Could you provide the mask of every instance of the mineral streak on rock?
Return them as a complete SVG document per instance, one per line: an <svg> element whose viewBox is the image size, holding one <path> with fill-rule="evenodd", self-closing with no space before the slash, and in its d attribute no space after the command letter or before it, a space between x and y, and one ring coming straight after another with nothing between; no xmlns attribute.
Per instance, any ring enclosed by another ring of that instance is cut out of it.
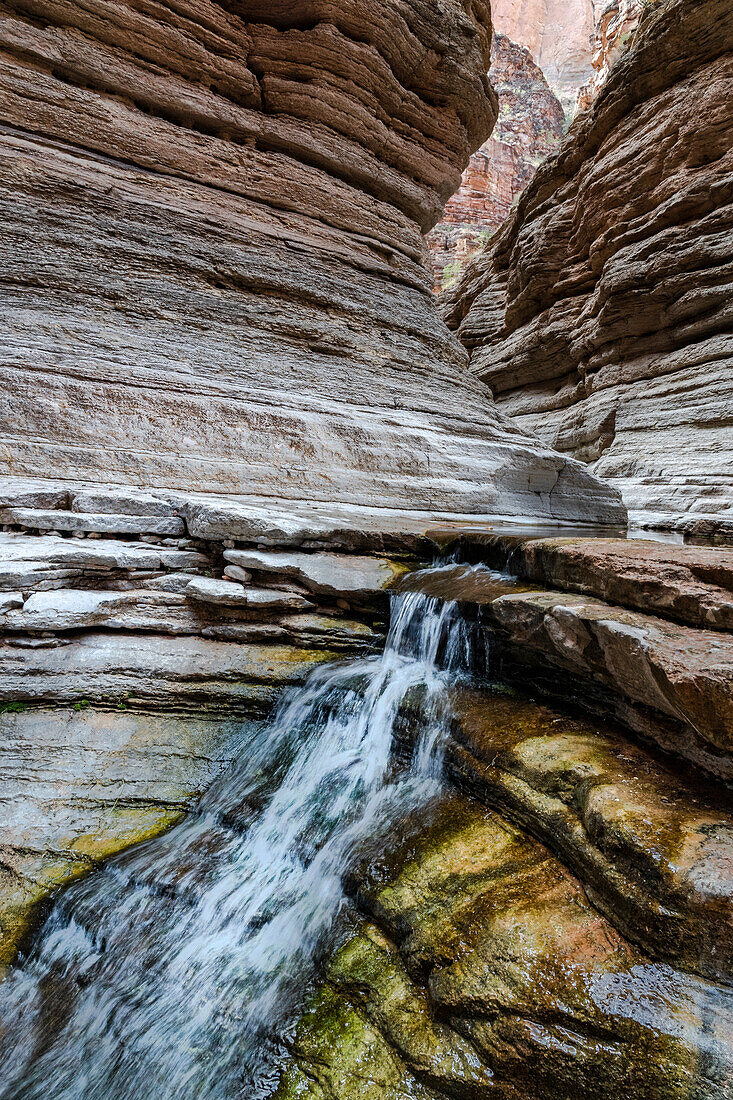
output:
<svg viewBox="0 0 733 1100"><path fill-rule="evenodd" d="M383 1100L454 1098L461 1100L568 1100L582 1095L605 1100L644 1095L653 1100L677 1100L690 1096L725 1100L733 1071L731 999L728 990L653 958L625 940L590 903L580 883L546 849L504 819L464 798L454 797L414 822L401 823L405 835L387 855L355 870L352 888L365 919L330 963L297 1028L292 1045L293 1061L284 1073L276 1099Z"/></svg>
<svg viewBox="0 0 733 1100"><path fill-rule="evenodd" d="M651 10L633 49L620 59L592 109L578 117L558 156L541 167L496 243L479 257L447 304L447 317L471 353L471 370L491 386L500 408L547 443L590 464L592 471L620 488L629 509L646 524L680 525L730 520L733 459L733 378L729 312L733 217L733 127L729 91L733 68L733 9L727 0L669 0Z"/></svg>
<svg viewBox="0 0 733 1100"><path fill-rule="evenodd" d="M574 481L573 467L519 436L498 417L487 390L466 371L466 354L437 317L423 260L422 234L436 223L471 154L492 131L497 101L489 86L490 16L487 0L376 0L245 0L190 0L141 6L132 0L71 5L55 0L10 0L0 27L3 131L0 135L0 214L5 228L0 263L4 321L0 369L7 401L0 426L3 472L90 482L299 500L326 500L432 510L607 518L575 488L564 505L548 495L557 479ZM554 466L549 485L533 485L535 469Z"/></svg>
<svg viewBox="0 0 733 1100"><path fill-rule="evenodd" d="M457 279L460 272L510 214L513 203L532 178L539 164L559 147L564 131L564 113L561 105L549 87L541 70L533 61L527 49L518 45L502 34L495 34L492 43L491 80L499 100L499 114L493 135L472 157L463 175L460 187L447 203L442 221L426 236L432 255L437 290L442 290Z"/></svg>

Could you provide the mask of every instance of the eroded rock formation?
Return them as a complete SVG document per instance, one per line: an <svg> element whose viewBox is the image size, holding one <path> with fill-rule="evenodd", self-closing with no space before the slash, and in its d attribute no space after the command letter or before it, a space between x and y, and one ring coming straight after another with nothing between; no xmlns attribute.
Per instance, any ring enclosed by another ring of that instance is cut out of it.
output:
<svg viewBox="0 0 733 1100"><path fill-rule="evenodd" d="M414 573L399 582L402 589L458 600L490 636L491 673L525 659L515 689L454 685L445 769L457 788L450 795L398 824L386 849L376 854L371 845L355 860L347 879L354 920L299 1020L276 1098L401 1100L403 1096L538 1100L610 1099L643 1093L659 1100L727 1100L733 1080L731 977L733 973L733 815L720 783L705 781L689 767L690 732L707 730L709 772L730 777L733 757L733 647L730 630L733 553L624 542L500 539L471 548L486 559L501 551L526 575L615 601L516 586L482 566L455 565ZM632 694L649 726L687 712L686 723L669 723L665 756L629 736ZM429 720L429 694L419 687L405 700L399 736L408 747ZM616 677L614 687L597 713L608 715L612 691L628 699L619 724L577 714ZM533 690L558 698L557 710L526 695L534 672ZM696 624L715 619L719 634L675 624L678 616ZM645 596L658 614L628 613Z"/></svg>
<svg viewBox="0 0 733 1100"><path fill-rule="evenodd" d="M461 271L507 218L517 197L530 181L540 163L559 147L564 131L564 117L562 108L528 51L501 34L495 34L492 41L491 80L498 97L499 113L493 135L471 158L462 178L461 185L446 205L442 220L427 236L438 290L444 289L457 280Z"/></svg>
<svg viewBox="0 0 733 1100"><path fill-rule="evenodd" d="M139 5L136 1L70 6L55 0L12 0L2 22L1 210L3 219L2 292L4 302L2 468L6 473L300 500L325 500L433 510L561 515L562 484L569 482L565 512L592 520L575 477L590 485L581 470L523 440L499 418L484 388L465 372L465 353L443 326L432 304L420 233L435 224L471 153L491 131L496 102L487 82L491 22L487 2L449 3L316 0Z"/></svg>
<svg viewBox="0 0 733 1100"><path fill-rule="evenodd" d="M492 0L492 16L496 30L528 49L534 61L538 64L568 115L572 116L578 87L587 81L592 72L592 46L596 25L595 0Z"/></svg>
<svg viewBox="0 0 733 1100"><path fill-rule="evenodd" d="M725 0L669 0L651 12L633 50L618 62L592 110L578 118L558 156L540 169L496 243L479 257L448 306L448 318L471 353L471 370L490 385L499 404L521 426L566 453L588 462L593 471L621 489L628 507L644 523L698 527L724 521L733 504L731 410L733 399L728 310L733 209L731 181L733 129L728 90L733 69L733 10Z"/></svg>
<svg viewBox="0 0 733 1100"><path fill-rule="evenodd" d="M613 65L633 43L640 18L659 0L612 0L596 15L592 58L593 74L587 83L578 88L576 99L576 110L585 110L591 105L607 80Z"/></svg>

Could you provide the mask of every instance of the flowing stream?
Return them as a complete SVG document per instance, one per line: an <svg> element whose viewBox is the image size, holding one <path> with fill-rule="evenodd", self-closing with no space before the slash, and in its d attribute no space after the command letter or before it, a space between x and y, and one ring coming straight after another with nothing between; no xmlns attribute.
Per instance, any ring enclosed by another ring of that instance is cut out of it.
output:
<svg viewBox="0 0 733 1100"><path fill-rule="evenodd" d="M194 815L169 833L109 862L104 869L63 893L27 958L0 986L0 1097L4 1100L200 1100L266 1095L268 1046L309 978L314 956L344 906L341 876L358 844L383 832L397 817L436 795L440 784L446 683L469 660L470 634L453 605L416 592L393 598L391 627L382 656L316 670L304 685L290 692L272 720L245 740L235 766L210 789ZM402 699L420 685L429 703L410 762L396 762L392 734Z"/></svg>

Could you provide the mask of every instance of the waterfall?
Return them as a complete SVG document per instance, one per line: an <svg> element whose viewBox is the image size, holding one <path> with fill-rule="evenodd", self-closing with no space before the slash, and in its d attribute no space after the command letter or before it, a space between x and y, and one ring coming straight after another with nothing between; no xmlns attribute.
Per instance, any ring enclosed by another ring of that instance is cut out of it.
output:
<svg viewBox="0 0 733 1100"><path fill-rule="evenodd" d="M417 593L393 597L390 632L382 656L316 670L302 687L291 690L272 720L246 740L235 766L211 788L194 814L165 836L110 861L103 870L67 890L53 910L28 958L0 986L0 1097L4 1100L167 1100L252 1099L265 1076L267 1039L284 1022L291 996L306 985L315 953L344 906L341 877L356 847L438 793L440 784L447 670L467 667L471 638L454 605ZM429 703L409 763L396 762L393 743L395 719L406 692L419 685Z"/></svg>

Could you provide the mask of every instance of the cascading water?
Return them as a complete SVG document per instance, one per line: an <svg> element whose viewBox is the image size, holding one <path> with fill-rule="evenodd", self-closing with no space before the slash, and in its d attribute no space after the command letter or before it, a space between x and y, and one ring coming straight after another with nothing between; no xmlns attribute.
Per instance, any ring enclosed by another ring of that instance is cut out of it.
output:
<svg viewBox="0 0 733 1100"><path fill-rule="evenodd" d="M265 1096L267 1036L284 1024L291 993L305 986L313 956L343 905L341 877L355 848L407 811L428 801L439 790L446 673L467 666L471 635L451 604L415 592L393 599L391 627L383 656L316 671L303 687L293 691L273 719L245 744L236 766L208 792L197 813L167 835L110 862L103 871L67 891L50 916L29 958L0 985L0 1094L3 1100L153 1100ZM406 691L421 684L429 705L409 766L397 766L393 751L393 726Z"/></svg>

